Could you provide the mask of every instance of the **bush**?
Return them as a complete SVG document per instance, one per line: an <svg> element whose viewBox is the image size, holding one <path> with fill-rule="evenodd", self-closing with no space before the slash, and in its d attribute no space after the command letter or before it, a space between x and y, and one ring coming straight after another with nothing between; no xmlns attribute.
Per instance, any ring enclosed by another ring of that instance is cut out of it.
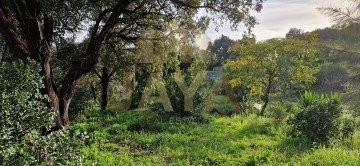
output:
<svg viewBox="0 0 360 166"><path fill-rule="evenodd" d="M342 119L341 117L340 124L341 137L344 138L348 138L352 136L355 132L356 129L355 120L351 118L347 117L343 117Z"/></svg>
<svg viewBox="0 0 360 166"><path fill-rule="evenodd" d="M293 126L292 135L297 136L304 135L309 141L314 142L327 142L333 137L338 135L339 131L339 123L338 119L341 115L340 101L340 97L336 94L326 95L321 95L311 92L305 92L305 94L301 96L300 102L301 106L301 111L296 114L293 118L288 121L289 124Z"/></svg>
<svg viewBox="0 0 360 166"><path fill-rule="evenodd" d="M285 121L286 117L287 119L288 112L287 114L287 109L286 105L283 104L279 102L276 103L272 106L271 106L269 111L270 117L274 118L275 122L275 124L280 125L282 125Z"/></svg>
<svg viewBox="0 0 360 166"><path fill-rule="evenodd" d="M74 153L72 144L76 141L68 139L65 131L61 131L45 136L41 136L40 131L40 127L48 127L54 123L56 113L46 106L49 100L47 96L40 93L40 89L44 87L42 83L42 78L37 73L41 72L39 67L34 61L28 60L25 62L19 61L11 63L0 63L0 118L0 165L51 165L62 163L69 163L69 159L78 156Z"/></svg>

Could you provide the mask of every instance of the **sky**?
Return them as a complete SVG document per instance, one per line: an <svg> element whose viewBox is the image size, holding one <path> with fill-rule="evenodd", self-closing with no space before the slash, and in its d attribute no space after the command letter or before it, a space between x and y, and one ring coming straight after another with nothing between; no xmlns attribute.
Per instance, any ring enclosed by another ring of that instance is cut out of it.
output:
<svg viewBox="0 0 360 166"><path fill-rule="evenodd" d="M257 19L258 23L253 30L253 34L254 33L258 41L264 40L277 37L284 37L291 27L299 28L305 31L311 31L319 28L323 28L328 27L332 25L330 18L322 14L317 8L322 7L338 7L347 0L265 0L262 11L259 13L252 13ZM206 34L201 36L196 39L196 45L200 46L201 49L206 49L209 41L213 41L218 38L223 34L235 40L240 39L242 35L246 28L240 26L238 31L231 31L229 24L225 22L222 28L215 32L215 26L210 24L209 28L207 29ZM83 40L85 34L78 36L77 41Z"/></svg>
<svg viewBox="0 0 360 166"><path fill-rule="evenodd" d="M264 40L277 37L285 37L285 35L289 30L289 29L294 27L302 29L306 32L307 31L311 31L319 28L323 28L328 27L332 25L330 18L322 14L317 8L320 7L338 6L345 0L266 0L261 13L254 13L257 19L259 24L254 27L253 31L258 41ZM215 31L215 27L211 24L205 34L213 41L218 38L223 34L233 39L240 39L242 36L242 32L247 29L240 27L238 31L230 31L229 23L225 23L223 27L219 29L219 32Z"/></svg>

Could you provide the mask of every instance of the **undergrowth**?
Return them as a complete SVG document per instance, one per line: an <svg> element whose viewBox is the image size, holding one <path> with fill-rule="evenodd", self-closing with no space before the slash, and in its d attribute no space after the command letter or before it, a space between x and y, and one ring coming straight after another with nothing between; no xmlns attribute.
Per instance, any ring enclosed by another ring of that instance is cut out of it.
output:
<svg viewBox="0 0 360 166"><path fill-rule="evenodd" d="M81 149L86 165L210 165L360 165L360 133L358 129L352 137L334 141L326 147L319 144L314 145L303 140L306 138L293 138L287 135L288 126L284 123L279 123L279 116L260 117L255 115L234 115L230 117L222 117L216 114L203 113L191 114L185 116L174 113L159 113L143 110L133 110L117 113L109 111L104 113L96 110L85 112L77 122L72 125L73 132L85 132L91 136L87 145Z"/></svg>

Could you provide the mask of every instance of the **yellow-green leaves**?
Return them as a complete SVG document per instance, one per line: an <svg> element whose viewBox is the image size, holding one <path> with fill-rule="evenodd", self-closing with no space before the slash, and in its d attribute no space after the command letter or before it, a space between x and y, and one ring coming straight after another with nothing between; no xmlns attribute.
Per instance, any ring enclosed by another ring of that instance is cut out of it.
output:
<svg viewBox="0 0 360 166"><path fill-rule="evenodd" d="M317 70L317 68L311 63L317 60L316 55L317 49L313 46L316 41L316 36L310 34L303 40L294 38L284 39L274 39L263 42L255 43L255 40L251 39L247 39L237 42L228 52L238 59L234 60L228 61L225 66L231 78L230 83L233 86L245 85L249 88L252 95L260 96L264 95L265 88L272 87L272 92L274 88L283 89L282 84L291 83L300 83L309 84L316 81L314 75Z"/></svg>

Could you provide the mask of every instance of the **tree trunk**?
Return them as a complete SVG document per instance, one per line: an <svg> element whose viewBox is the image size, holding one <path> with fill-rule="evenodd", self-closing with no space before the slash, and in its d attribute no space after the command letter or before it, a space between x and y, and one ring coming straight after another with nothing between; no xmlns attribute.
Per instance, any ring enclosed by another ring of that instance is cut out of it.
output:
<svg viewBox="0 0 360 166"><path fill-rule="evenodd" d="M104 25L100 26L101 21L103 20L104 14L100 15L93 28L91 34L90 41L85 52L72 62L72 64L62 81L60 92L57 89L53 80L50 62L51 57L50 46L51 41L54 30L54 21L44 13L41 13L41 7L36 0L20 1L11 1L12 6L10 11L10 7L0 0L0 32L6 41L12 54L18 58L24 60L29 57L37 61L42 68L41 75L44 76L44 82L45 88L42 93L49 95L50 101L49 105L58 113L58 117L56 120L56 126L49 130L50 132L61 128L67 124L69 120L68 116L69 106L74 94L77 81L85 74L91 71L97 62L102 44L110 32L117 23L119 17L124 9L125 10L133 0L118 1ZM17 32L21 29L21 35Z"/></svg>
<svg viewBox="0 0 360 166"><path fill-rule="evenodd" d="M64 79L63 78L62 86L58 95L59 95L59 99L60 107L59 105L61 119L64 126L68 124L69 119L68 116L69 106L72 99L74 95L77 82L83 75L89 72L90 72L93 67L97 62L97 60L99 53L100 48L94 47L96 46L89 45L88 47L88 51L86 51L85 56L88 52L89 53L85 59L85 57L80 60L77 60L73 61L71 66ZM96 57L94 59L90 59L89 57L93 57L92 56ZM100 47L102 46L97 46Z"/></svg>
<svg viewBox="0 0 360 166"><path fill-rule="evenodd" d="M260 114L262 117L264 114L264 112L268 104L269 100L269 96L265 94L264 99L265 97L264 101L264 105L262 107Z"/></svg>
<svg viewBox="0 0 360 166"><path fill-rule="evenodd" d="M101 103L101 111L105 111L108 103L108 85L109 87L110 76L107 68L105 67L103 67L102 75L101 77L102 93L101 98L102 96Z"/></svg>
<svg viewBox="0 0 360 166"><path fill-rule="evenodd" d="M230 83L229 84L229 80L228 78L224 73L221 77L222 81L224 81L225 85L225 90L227 97L228 95L229 100L231 103L232 107L232 111L233 113L237 112L237 113L241 112L241 109L239 104L236 98L236 96L234 92L234 90ZM245 112L244 110L243 112Z"/></svg>
<svg viewBox="0 0 360 166"><path fill-rule="evenodd" d="M63 124L60 116L59 99L58 97L56 88L54 84L53 79L51 75L51 71L49 62L47 62L42 64L42 68L43 75L45 75L44 79L44 83L46 91L46 94L49 96L50 100L50 105L57 114L58 115L56 119L56 129L58 129L62 128Z"/></svg>
<svg viewBox="0 0 360 166"><path fill-rule="evenodd" d="M92 93L94 102L95 101L97 100L96 91L96 83L94 80L90 86Z"/></svg>
<svg viewBox="0 0 360 166"><path fill-rule="evenodd" d="M264 95L264 105L262 107L260 114L262 117L264 114L264 112L268 104L269 100L269 95L271 91L271 89L272 85L271 87L272 81L272 76L269 76L268 83L266 91Z"/></svg>
<svg viewBox="0 0 360 166"><path fill-rule="evenodd" d="M84 54L80 55L77 59L73 61L71 66L69 70L66 74L63 80L61 89L59 94L60 106L60 115L64 126L68 123L68 115L69 105L74 95L75 90L77 82L83 75L91 71L94 67L98 61L98 60L103 43L108 36L110 32L117 23L118 18L123 10L125 10L129 4L133 2L133 0L125 0L123 1L118 1L113 10L106 23L103 25L101 30L99 30L101 20L104 15L100 15L93 28L91 34L90 41Z"/></svg>

